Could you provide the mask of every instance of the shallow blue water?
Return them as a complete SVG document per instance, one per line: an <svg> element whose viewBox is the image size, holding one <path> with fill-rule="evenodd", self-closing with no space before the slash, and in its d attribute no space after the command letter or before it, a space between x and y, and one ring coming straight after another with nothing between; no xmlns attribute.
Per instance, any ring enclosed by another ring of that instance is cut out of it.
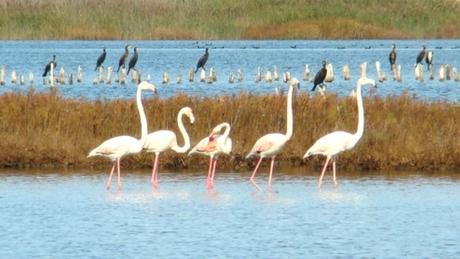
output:
<svg viewBox="0 0 460 259"><path fill-rule="evenodd" d="M264 191L257 192L248 180L250 172L217 172L215 192L208 192L205 187L205 172L160 173L160 191L152 192L149 182L149 171L123 171L124 190L105 191L104 186L107 173L71 172L42 173L35 172L4 171L0 175L0 258L186 258L306 258L361 257L398 258L405 257L460 258L460 223L460 180L449 176L432 177L427 175L398 173L401 177L389 174L377 175L348 175L339 171L339 187L333 188L328 174L322 191L316 187L318 174L277 170L272 191L266 189L266 167L256 179Z"/></svg>
<svg viewBox="0 0 460 259"><path fill-rule="evenodd" d="M45 65L56 53L58 64L57 70L64 66L67 73L72 72L75 78L77 66L82 65L84 72L84 83L59 86L59 91L65 96L71 98L102 99L125 98L133 98L135 90L132 83L122 86L114 83L110 85L100 84L95 86L91 83L96 76L94 70L95 64L103 46L107 48L105 67L118 65L118 59L123 52L124 45L128 43L140 47L139 59L136 67L141 71L144 79L149 73L153 81L159 88L160 97L166 98L181 92L192 95L225 95L238 93L242 91L258 94L274 93L276 88L283 89L282 82L266 83L255 83L254 78L259 65L263 74L276 65L280 74L288 70L294 76L302 80L304 64L309 64L312 76L318 71L324 59L333 63L336 80L328 86L328 91L348 95L354 86L354 80L344 81L341 76L341 71L344 64L349 64L353 80L358 77L359 64L368 61L368 77L376 77L374 61L379 60L386 75L390 78L388 55L392 43L397 43L398 63L402 65L402 83L389 80L381 84L377 91L377 95L398 95L407 90L411 95L415 94L423 99L434 100L448 100L456 102L460 99L460 82L428 80L428 74L425 70L425 82L415 82L413 68L415 58L424 43L429 50L434 50L434 64L436 73L440 64L447 63L460 69L460 40L363 40L359 41L201 41L61 41L0 41L0 65L5 65L7 85L0 88L0 93L15 91L27 91L28 85L20 86L9 84L10 73L13 69L27 78L30 71L35 74L35 90L40 91L49 91L48 85L43 87L41 77ZM197 73L194 83L189 83L187 79L188 70L196 65L196 61L203 52L204 47L210 47L210 55L206 68L215 67L219 81L213 84L199 82ZM229 84L227 79L230 72L234 73L240 67L246 79L240 83ZM171 83L165 86L161 85L161 75L166 71L170 74ZM313 85L309 82L303 82L300 87L306 92ZM175 84L176 75L182 75L182 84Z"/></svg>

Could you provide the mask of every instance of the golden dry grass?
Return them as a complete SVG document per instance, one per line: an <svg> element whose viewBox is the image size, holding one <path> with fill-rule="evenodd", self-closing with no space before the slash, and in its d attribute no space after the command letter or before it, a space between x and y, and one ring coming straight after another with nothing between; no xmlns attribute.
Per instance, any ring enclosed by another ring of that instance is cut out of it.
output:
<svg viewBox="0 0 460 259"><path fill-rule="evenodd" d="M140 126L135 100L93 101L64 99L54 92L46 93L31 92L24 94L11 93L0 96L0 119L2 123L0 129L0 167L107 167L109 163L102 158L86 158L89 151L106 139L120 135L140 136ZM404 95L393 97L365 97L366 124L363 138L353 150L345 153L338 158L340 168L367 170L391 169L435 170L460 168L460 106L445 102L426 102ZM222 157L220 167L236 169L253 167L255 160L246 161L244 157L258 138L270 132L286 132L286 99L283 95L257 96L242 94L234 97L209 97L203 98L181 95L165 100L157 98L143 100L148 120L150 132L160 129L171 129L177 132L176 115L182 106L191 106L197 119L192 127L185 121L186 127L190 133L193 145L208 133L218 123L228 121L232 126L231 137L234 143L232 157ZM294 136L278 159L283 166L304 166L310 169L318 170L324 158L316 157L304 162L301 158L306 150L319 137L335 130L355 131L357 122L356 101L350 98L341 98L331 95L325 100L299 92L294 98ZM192 168L205 167L208 159L198 156L188 156L170 151L161 156L161 166L169 168ZM152 157L146 153L123 160L123 166L134 167L150 167Z"/></svg>
<svg viewBox="0 0 460 259"><path fill-rule="evenodd" d="M387 1L363 0L257 0L253 1L237 0L117 0L4 0L0 2L0 39L123 39L286 39L395 38L460 38L460 15L460 2L453 0L391 0Z"/></svg>

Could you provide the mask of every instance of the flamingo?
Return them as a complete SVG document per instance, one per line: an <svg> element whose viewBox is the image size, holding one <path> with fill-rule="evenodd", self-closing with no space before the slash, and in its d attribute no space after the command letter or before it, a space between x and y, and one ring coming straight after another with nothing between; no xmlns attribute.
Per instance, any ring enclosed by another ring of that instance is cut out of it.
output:
<svg viewBox="0 0 460 259"><path fill-rule="evenodd" d="M145 113L143 107L141 97L141 92L144 90L151 90L156 94L156 88L154 85L144 81L139 84L137 90L136 98L137 106L140 118L141 126L141 140L137 139L131 136L120 136L109 139L105 141L89 153L88 157L99 156L107 157L112 161L113 165L108 179L106 184L106 188L110 190L112 176L114 172L115 167L117 167L118 179L118 188L121 189L120 165L120 161L123 157L131 154L135 154L141 152L145 139L147 135L147 122Z"/></svg>
<svg viewBox="0 0 460 259"><path fill-rule="evenodd" d="M292 78L289 84L289 88L287 98L287 130L286 134L278 133L272 133L265 135L257 140L255 144L249 153L246 157L247 159L254 155L258 155L260 157L250 179L250 180L257 188L257 184L253 181L261 162L263 158L267 157L271 158L270 172L269 177L269 185L271 186L273 170L274 162L277 154L279 154L284 146L287 142L292 136L293 130L293 122L292 101L292 97L294 88L298 88L299 82L296 78Z"/></svg>
<svg viewBox="0 0 460 259"><path fill-rule="evenodd" d="M218 155L223 154L230 154L232 147L232 141L229 136L231 128L229 123L225 122L216 126L212 131L210 135L200 140L198 144L194 147L192 149L188 154L189 155L196 153L206 155L210 157L208 172L207 181L207 185L208 189L212 188L214 184L214 179L218 156ZM223 134L219 134L224 127L225 130Z"/></svg>
<svg viewBox="0 0 460 259"><path fill-rule="evenodd" d="M374 80L367 78L360 78L357 82L356 91L358 110L358 125L356 133L353 134L345 131L335 131L324 136L319 139L308 149L303 158L318 154L323 155L327 157L319 180L318 186L321 187L323 177L328 164L332 158L333 163L333 178L334 184L337 184L336 177L336 165L335 156L343 151L352 149L360 139L362 137L364 128L364 112L361 88L362 85L370 84L374 86L376 85Z"/></svg>
<svg viewBox="0 0 460 259"><path fill-rule="evenodd" d="M152 172L151 181L152 185L158 185L158 165L159 157L160 153L165 151L171 149L177 153L185 153L190 147L190 139L188 134L182 122L182 118L185 114L190 120L193 125L195 119L191 108L187 107L183 107L179 112L177 116L177 122L181 133L184 139L184 146L178 146L176 134L172 131L168 130L162 130L156 131L147 135L143 147L146 152L151 152L155 153L155 155Z"/></svg>

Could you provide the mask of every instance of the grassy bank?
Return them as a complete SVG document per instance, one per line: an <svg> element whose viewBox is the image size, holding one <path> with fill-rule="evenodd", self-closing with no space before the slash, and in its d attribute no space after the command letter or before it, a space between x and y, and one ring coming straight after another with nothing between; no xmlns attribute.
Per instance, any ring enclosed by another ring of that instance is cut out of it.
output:
<svg viewBox="0 0 460 259"><path fill-rule="evenodd" d="M140 125L135 100L96 101L74 100L64 99L54 92L37 94L32 91L26 94L5 94L1 96L0 123L0 167L71 167L84 168L109 166L109 162L101 158L86 159L88 152L107 138L120 135L140 136ZM340 156L338 165L342 168L366 170L383 169L414 169L419 170L460 169L460 107L456 104L440 102L424 102L408 96L382 98L374 97L365 97L366 124L364 136L355 149ZM231 157L222 157L220 166L233 169L248 168L254 165L254 160L246 161L244 157L259 137L270 132L286 132L285 96L252 96L243 94L235 97L204 98L180 96L165 100L157 99L143 100L151 132L158 129L171 129L177 132L176 115L180 108L187 105L194 110L196 121L192 127L186 121L186 127L191 135L192 145L205 136L218 123L228 121L232 124L233 153ZM294 135L279 158L282 166L302 166L317 170L324 158L314 158L304 162L301 158L308 147L319 137L334 130L355 131L357 122L356 100L329 96L326 101L318 97L312 98L302 91L296 95L294 103ZM196 168L205 166L208 159L198 156L189 157L168 152L161 157L162 166L168 168ZM151 155L141 154L122 161L124 166L133 168L150 167Z"/></svg>
<svg viewBox="0 0 460 259"><path fill-rule="evenodd" d="M130 1L120 0L13 0L0 2L0 39L7 39L353 39L376 38L460 38L460 2L455 0L409 0L405 1L333 0L288 0L284 1L270 0L257 0L253 1L239 0L134 0Z"/></svg>

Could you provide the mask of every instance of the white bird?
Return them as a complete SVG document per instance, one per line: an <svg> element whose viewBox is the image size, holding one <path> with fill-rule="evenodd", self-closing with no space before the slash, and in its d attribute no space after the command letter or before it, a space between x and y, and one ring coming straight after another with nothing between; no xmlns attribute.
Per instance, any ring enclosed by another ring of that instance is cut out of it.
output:
<svg viewBox="0 0 460 259"><path fill-rule="evenodd" d="M243 81L244 77L243 78L243 74L240 68L238 68L236 74L237 81L239 82Z"/></svg>
<svg viewBox="0 0 460 259"><path fill-rule="evenodd" d="M109 139L105 141L89 153L88 157L97 156L103 156L108 158L112 161L113 165L108 179L106 184L106 188L110 190L112 176L114 171L115 167L117 167L118 179L118 187L121 188L120 164L120 160L125 156L138 153L142 151L143 146L145 139L147 135L147 122L141 98L141 94L143 90L151 90L156 94L156 87L152 84L145 82L141 82L138 86L136 96L136 101L141 123L141 138L140 140L130 136L120 136Z"/></svg>
<svg viewBox="0 0 460 259"><path fill-rule="evenodd" d="M256 83L260 82L262 77L261 74L261 72L260 65L257 69L255 80Z"/></svg>
<svg viewBox="0 0 460 259"><path fill-rule="evenodd" d="M207 181L207 185L208 189L212 188L214 184L214 179L218 156L221 154L230 154L232 147L232 141L229 136L231 128L229 123L225 122L216 126L212 131L210 135L202 139L198 143L188 154L189 155L196 153L206 155L210 157L208 172ZM224 127L225 129L224 134L219 134Z"/></svg>
<svg viewBox="0 0 460 259"><path fill-rule="evenodd" d="M324 80L324 82L333 82L334 80L334 76L333 65L330 63L329 62L326 66L327 71L326 76Z"/></svg>
<svg viewBox="0 0 460 259"><path fill-rule="evenodd" d="M310 79L310 72L309 65L307 64L305 64L303 76L303 80L305 81L309 81Z"/></svg>
<svg viewBox="0 0 460 259"><path fill-rule="evenodd" d="M444 75L446 75L445 70L445 65L443 64L441 64L439 68L438 73L439 81L444 81L446 76Z"/></svg>
<svg viewBox="0 0 460 259"><path fill-rule="evenodd" d="M5 83L5 70L4 66L1 66L0 71L0 85L4 85Z"/></svg>
<svg viewBox="0 0 460 259"><path fill-rule="evenodd" d="M273 69L273 80L275 81L279 81L279 74L276 66L274 66Z"/></svg>
<svg viewBox="0 0 460 259"><path fill-rule="evenodd" d="M333 163L333 178L334 184L337 184L336 177L336 163L335 156L341 152L352 149L360 139L362 137L364 129L364 110L361 89L362 85L370 84L375 86L375 81L367 78L361 78L357 81L356 92L358 111L358 125L357 130L354 134L343 131L335 131L324 136L319 139L308 149L303 158L318 154L323 155L327 157L319 180L318 186L321 187L323 177L329 161L332 159Z"/></svg>
<svg viewBox="0 0 460 259"><path fill-rule="evenodd" d="M342 73L344 80L350 80L351 78L349 65L347 64L346 64L343 66Z"/></svg>
<svg viewBox="0 0 460 259"><path fill-rule="evenodd" d="M83 73L81 65L78 65L77 70L77 82L80 83L83 81Z"/></svg>
<svg viewBox="0 0 460 259"><path fill-rule="evenodd" d="M14 69L11 73L11 83L16 84L17 82L17 74L15 70Z"/></svg>
<svg viewBox="0 0 460 259"><path fill-rule="evenodd" d="M166 72L164 72L162 76L162 84L168 84L169 82L169 74Z"/></svg>
<svg viewBox="0 0 460 259"><path fill-rule="evenodd" d="M272 179L273 169L274 163L276 156L281 152L283 147L292 136L293 132L293 120L292 101L292 97L294 88L298 88L299 82L296 78L292 78L289 83L289 88L287 96L287 130L286 134L278 133L272 133L265 135L257 140L255 144L249 153L246 157L246 159L250 158L251 156L256 155L260 157L250 179L251 182L259 189L257 185L254 180L256 174L261 162L263 158L267 157L271 158L271 163L269 177L269 185L271 185Z"/></svg>
<svg viewBox="0 0 460 259"><path fill-rule="evenodd" d="M29 85L32 86L34 85L34 75L31 71L29 74Z"/></svg>
<svg viewBox="0 0 460 259"><path fill-rule="evenodd" d="M194 76L195 74L193 68L190 68L189 72L188 73L188 78L189 82L193 82L194 80Z"/></svg>
<svg viewBox="0 0 460 259"><path fill-rule="evenodd" d="M184 115L188 117L191 123L193 124L195 119L191 108L187 107L183 107L179 112L177 116L177 121L179 128L184 140L184 146L178 146L176 134L172 131L168 130L161 130L151 133L146 136L143 148L146 152L155 153L152 171L151 182L154 185L158 185L158 173L159 159L160 153L165 151L171 149L177 153L183 153L187 152L190 147L190 139L188 134L183 124L182 119Z"/></svg>
<svg viewBox="0 0 460 259"><path fill-rule="evenodd" d="M111 84L112 82L112 78L113 70L112 66L109 66L107 69L107 74L105 82L107 84Z"/></svg>
<svg viewBox="0 0 460 259"><path fill-rule="evenodd" d="M59 75L58 80L59 84L64 85L65 83L65 71L63 67L61 67L59 71Z"/></svg>
<svg viewBox="0 0 460 259"><path fill-rule="evenodd" d="M265 82L270 83L272 83L273 80L271 71L268 70L266 73L265 78Z"/></svg>
<svg viewBox="0 0 460 259"><path fill-rule="evenodd" d="M206 73L204 69L202 67L200 70L200 80L201 82L205 82L206 80Z"/></svg>

